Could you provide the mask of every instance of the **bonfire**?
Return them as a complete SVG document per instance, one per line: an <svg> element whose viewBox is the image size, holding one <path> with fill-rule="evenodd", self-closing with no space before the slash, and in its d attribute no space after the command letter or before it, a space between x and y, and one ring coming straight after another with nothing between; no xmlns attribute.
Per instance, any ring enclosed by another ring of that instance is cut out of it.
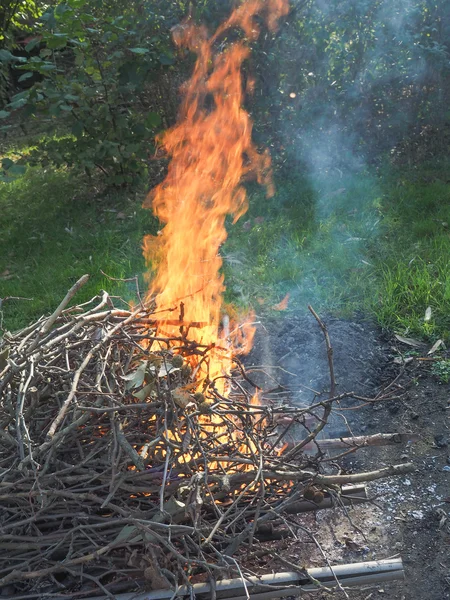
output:
<svg viewBox="0 0 450 600"><path fill-rule="evenodd" d="M343 475L334 471L322 461L331 442L318 439L335 404L353 395L335 393L331 344L323 321L312 311L324 333L330 365L330 389L306 406L291 406L284 395L261 389L246 370L241 357L251 347L253 317L231 318L223 304L224 285L219 250L226 238L225 219L230 214L236 221L247 209L244 180L253 176L273 194L269 154L259 153L251 141L252 123L243 106L242 62L249 56L248 42L257 38L262 16L271 31L288 11L287 0L246 0L213 35L189 21L173 30L175 43L198 54L193 76L186 85L178 123L158 140L171 160L166 178L145 201L164 225L158 236L144 239L144 253L149 265L149 290L132 306L103 292L85 304L68 306L87 276L75 283L54 313L14 334L6 334L1 350L0 397L2 408L0 435L0 547L0 586L6 596L40 597L51 593L73 598L99 594L110 597L124 591L157 589L160 597L188 594L194 584L212 595L217 581L231 576L250 581L245 561L273 531L268 525L290 514L336 506L349 506L367 499L361 482L410 471L411 465L390 466L375 472ZM398 443L394 436L331 441L346 453L369 443ZM296 566L300 579L314 587L337 583L335 571L324 577ZM390 389L370 401L382 401L392 396ZM244 36L234 35L223 44L229 30L244 32ZM301 585L291 577L285 585ZM266 586L282 583L266 579Z"/></svg>

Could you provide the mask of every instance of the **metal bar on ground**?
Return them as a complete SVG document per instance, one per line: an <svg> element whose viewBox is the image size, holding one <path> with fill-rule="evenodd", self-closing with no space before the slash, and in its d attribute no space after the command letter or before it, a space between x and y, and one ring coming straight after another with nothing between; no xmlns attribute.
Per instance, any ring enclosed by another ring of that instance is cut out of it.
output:
<svg viewBox="0 0 450 600"><path fill-rule="evenodd" d="M419 438L418 434L406 433L397 433L385 434L379 433L373 435L342 438L320 439L316 439L304 446L303 450L317 450L318 446L320 450L341 449L347 449L371 446L377 446L396 445L411 442L416 442Z"/></svg>
<svg viewBox="0 0 450 600"><path fill-rule="evenodd" d="M264 575L260 577L255 576L218 581L215 587L216 596L218 600L266 600L273 598L280 598L319 589L313 582L301 572L287 572ZM404 580L404 572L401 558L390 559L332 566L308 569L308 574L322 585L328 588L336 587L336 577L342 586L358 586L391 581ZM174 600L178 598L198 598L204 600L211 598L211 585L207 583L201 583L190 586L181 586L177 591L164 589L141 593L136 592L115 595L115 600ZM104 600L104 597L92 597L86 600Z"/></svg>

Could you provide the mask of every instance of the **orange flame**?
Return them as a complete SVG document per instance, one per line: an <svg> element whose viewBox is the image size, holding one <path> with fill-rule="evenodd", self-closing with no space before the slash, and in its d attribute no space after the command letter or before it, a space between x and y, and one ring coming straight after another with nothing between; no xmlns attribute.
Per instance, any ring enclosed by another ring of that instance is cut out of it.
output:
<svg viewBox="0 0 450 600"><path fill-rule="evenodd" d="M146 236L144 240L144 257L155 273L148 296L156 296L157 311L172 311L184 303L183 322L206 322L206 326L190 331L190 338L205 345L216 345L220 339L219 332L224 282L220 270L222 263L218 250L226 238L225 220L227 215L232 215L235 223L247 210L246 192L241 181L251 175L267 188L268 195L273 194L270 157L267 151L260 154L252 142L252 121L242 106L244 94L241 66L250 53L245 41L234 41L223 51L217 41L229 28L241 28L249 41L260 35L255 16L264 15L269 29L274 30L278 19L288 13L288 0L245 0L210 38L205 28L188 21L173 30L174 41L180 47L185 47L198 54L192 78L181 88L184 95L177 124L159 137L159 142L171 160L165 180L152 191L144 203L165 225L158 237ZM230 369L223 353L217 353L214 365L209 364L209 378L213 379ZM170 324L168 320L159 327L167 336L179 336L179 327Z"/></svg>
<svg viewBox="0 0 450 600"><path fill-rule="evenodd" d="M290 297L290 293L287 293L283 299L277 304L273 306L272 305L272 310L281 311L287 310Z"/></svg>

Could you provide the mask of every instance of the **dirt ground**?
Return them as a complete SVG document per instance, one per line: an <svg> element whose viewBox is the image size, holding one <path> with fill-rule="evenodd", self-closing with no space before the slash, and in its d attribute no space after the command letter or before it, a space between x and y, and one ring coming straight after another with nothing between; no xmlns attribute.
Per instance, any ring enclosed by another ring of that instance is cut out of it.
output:
<svg viewBox="0 0 450 600"><path fill-rule="evenodd" d="M354 600L443 600L450 597L450 468L450 435L448 425L450 384L443 384L431 371L432 362L417 360L427 355L428 347L413 348L383 334L367 321L352 322L325 318L334 351L334 361L339 392L352 391L371 398L384 386L394 381L400 399L351 410L337 411L324 435L328 437L382 433L410 432L419 434L419 441L399 446L362 449L348 458L343 466L349 472L366 471L404 462L412 462L416 469L409 475L368 483L369 495L375 502L351 508L349 520L341 509L297 517L299 525L307 526L320 542L330 564L358 562L401 556L405 569L405 581L400 583L384 583L362 589L348 589L348 597ZM273 319L263 319L259 325L254 348L248 362L254 376L261 376L257 365L271 365L268 375L293 389L292 403L309 404L315 396L311 390L325 390L330 384L323 336L313 317L280 315ZM324 560L314 545L299 529L297 533L300 540L284 540L276 542L277 552L294 563L312 567L324 565ZM261 558L260 565L265 572L290 570L273 560ZM330 593L319 592L310 597L334 599L345 597L341 590ZM406 365L399 363L410 354L412 349L417 356Z"/></svg>

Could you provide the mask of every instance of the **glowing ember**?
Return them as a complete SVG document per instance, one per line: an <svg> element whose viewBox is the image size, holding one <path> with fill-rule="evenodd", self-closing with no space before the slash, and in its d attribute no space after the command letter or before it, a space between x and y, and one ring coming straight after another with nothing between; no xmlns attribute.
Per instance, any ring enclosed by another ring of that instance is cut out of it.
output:
<svg viewBox="0 0 450 600"><path fill-rule="evenodd" d="M238 345L243 343L243 329L231 323L219 334L224 283L220 270L222 263L218 250L226 238L225 217L231 214L236 222L247 210L246 191L241 182L252 174L272 194L270 158L268 152L258 153L251 139L252 129L251 119L242 106L244 94L241 66L250 53L245 40L228 43L226 50L222 50L223 33L232 28L242 28L248 40L254 40L260 34L255 16L264 15L269 29L274 30L278 19L288 12L288 0L246 0L210 38L205 28L189 21L174 30L175 43L196 53L197 59L192 77L182 89L184 96L177 125L160 136L159 142L171 159L166 179L151 192L145 203L165 225L157 237L147 236L144 240L144 256L155 273L148 296L156 296L157 309L163 316L165 311L179 310L180 303L184 304L182 319L184 323L205 322L207 326L189 330L189 338L204 345L228 346L224 341L238 339ZM202 364L197 374L199 381L208 375L210 381L229 371L232 349L212 352L209 365ZM160 334L173 337L180 335L180 327L171 323L168 311L166 321L160 320ZM221 379L217 383L218 390L227 388Z"/></svg>

